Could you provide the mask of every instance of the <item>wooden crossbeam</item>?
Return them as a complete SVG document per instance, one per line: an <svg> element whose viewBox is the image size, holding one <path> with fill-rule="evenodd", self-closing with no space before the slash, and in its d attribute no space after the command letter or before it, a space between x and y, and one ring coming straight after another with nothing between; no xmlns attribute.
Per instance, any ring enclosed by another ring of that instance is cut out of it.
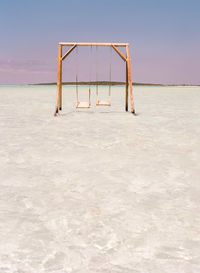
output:
<svg viewBox="0 0 200 273"><path fill-rule="evenodd" d="M112 45L113 48L122 59L126 62L127 60L123 55L116 47L115 45Z"/></svg>
<svg viewBox="0 0 200 273"><path fill-rule="evenodd" d="M76 44L72 46L66 53L62 58L62 61L74 50L77 45Z"/></svg>
<svg viewBox="0 0 200 273"><path fill-rule="evenodd" d="M59 44L63 46L74 46L72 45L81 46L110 46L114 45L118 47L125 47L130 44L126 43L84 43L68 42L60 42Z"/></svg>

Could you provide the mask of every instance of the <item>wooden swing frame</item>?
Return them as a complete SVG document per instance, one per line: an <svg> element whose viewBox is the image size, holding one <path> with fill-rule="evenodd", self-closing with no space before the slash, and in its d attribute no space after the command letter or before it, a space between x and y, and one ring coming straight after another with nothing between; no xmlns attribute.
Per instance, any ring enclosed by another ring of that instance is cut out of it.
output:
<svg viewBox="0 0 200 273"><path fill-rule="evenodd" d="M112 47L114 50L121 58L125 63L126 65L126 82L125 103L125 111L128 111L128 90L130 95L131 111L134 115L135 113L134 101L133 96L132 80L131 71L131 62L129 50L129 44L127 43L74 43L60 42L59 44L58 55L57 62L58 60L57 81L57 88L56 103L56 107L55 116L59 115L59 110L62 110L62 61L64 61L67 56L78 46L97 46ZM63 56L62 53L62 48L66 46L71 46L71 47ZM122 54L118 48L119 47L125 47L126 51L126 57Z"/></svg>

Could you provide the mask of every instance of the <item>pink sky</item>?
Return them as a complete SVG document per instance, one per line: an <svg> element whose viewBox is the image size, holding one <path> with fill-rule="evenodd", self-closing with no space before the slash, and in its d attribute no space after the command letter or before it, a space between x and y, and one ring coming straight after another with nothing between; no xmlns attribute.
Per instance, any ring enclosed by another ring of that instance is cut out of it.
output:
<svg viewBox="0 0 200 273"><path fill-rule="evenodd" d="M55 82L56 80L58 42L62 41L97 42L129 42L131 50L133 82L180 84L200 84L200 37L199 33L200 25L200 2L195 0L185 2L178 0L161 1L151 0L110 0L94 1L90 0L71 2L62 0L54 1L27 1L23 0L14 2L10 0L0 2L0 31L1 35L0 52L0 84L17 84L47 82ZM88 61L89 51L85 50L79 53L79 79L88 81L90 67ZM65 62L63 70L63 80L68 81L74 81L75 75L76 57L74 53ZM124 81L124 63L113 53L112 62L112 80ZM108 80L108 68L109 64L102 53L98 71L101 80ZM94 67L95 57L93 57L93 73L96 68Z"/></svg>

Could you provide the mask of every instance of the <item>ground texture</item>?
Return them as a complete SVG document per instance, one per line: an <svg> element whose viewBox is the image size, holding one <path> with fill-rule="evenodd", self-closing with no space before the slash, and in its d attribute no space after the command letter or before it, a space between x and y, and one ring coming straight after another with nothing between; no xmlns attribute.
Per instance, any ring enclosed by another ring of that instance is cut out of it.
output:
<svg viewBox="0 0 200 273"><path fill-rule="evenodd" d="M93 105L92 109L76 111L75 104L74 87L64 87L64 101L62 114L58 117L54 117L56 88L52 86L34 87L17 86L9 87L0 87L0 252L0 273L200 273L200 267L200 87L136 87L134 91L137 116L124 112L124 87L113 87L111 108L97 108ZM87 87L83 87L80 96L84 97Z"/></svg>

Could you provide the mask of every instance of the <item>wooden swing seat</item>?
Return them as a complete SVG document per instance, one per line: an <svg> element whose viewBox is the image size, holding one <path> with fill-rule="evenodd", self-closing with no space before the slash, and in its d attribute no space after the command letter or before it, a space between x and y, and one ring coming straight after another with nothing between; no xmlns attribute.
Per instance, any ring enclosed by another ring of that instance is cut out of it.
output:
<svg viewBox="0 0 200 273"><path fill-rule="evenodd" d="M111 106L111 103L108 101L97 101L96 104L96 106Z"/></svg>
<svg viewBox="0 0 200 273"><path fill-rule="evenodd" d="M91 106L90 102L86 102L88 101L84 102L77 102L76 104L76 108L90 108L90 104Z"/></svg>

